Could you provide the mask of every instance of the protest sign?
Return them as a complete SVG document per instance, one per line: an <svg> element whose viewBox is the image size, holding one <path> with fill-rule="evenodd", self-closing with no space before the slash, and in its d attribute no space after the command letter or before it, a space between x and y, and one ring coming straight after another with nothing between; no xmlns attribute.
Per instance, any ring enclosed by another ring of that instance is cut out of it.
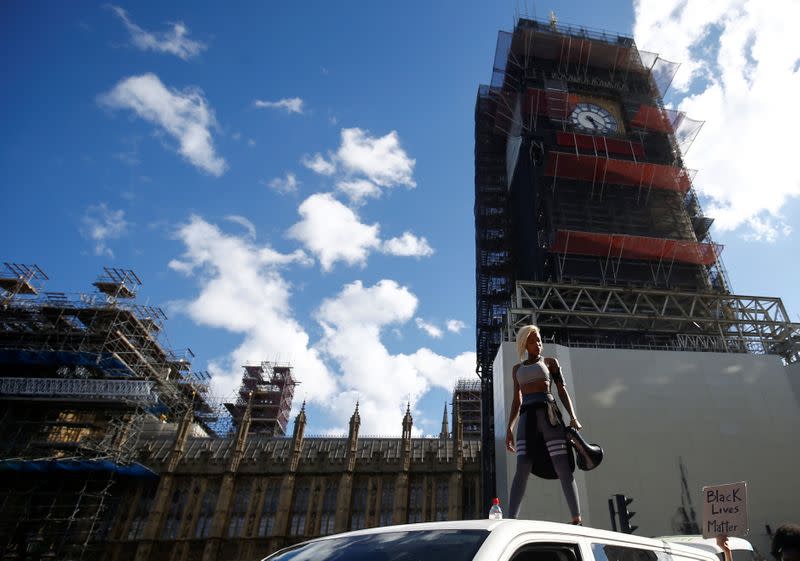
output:
<svg viewBox="0 0 800 561"><path fill-rule="evenodd" d="M745 482L702 487L703 519L703 537L729 536L744 537L748 532L747 509L747 486Z"/></svg>

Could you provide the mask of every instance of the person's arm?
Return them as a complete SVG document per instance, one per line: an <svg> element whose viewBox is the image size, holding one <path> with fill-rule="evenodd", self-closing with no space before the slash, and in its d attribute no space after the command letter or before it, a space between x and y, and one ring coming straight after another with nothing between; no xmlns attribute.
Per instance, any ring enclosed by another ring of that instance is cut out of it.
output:
<svg viewBox="0 0 800 561"><path fill-rule="evenodd" d="M727 536L723 535L717 535L716 538L716 542L718 546L722 549L724 553L724 557L725 561L733 561L732 552L730 548Z"/></svg>
<svg viewBox="0 0 800 561"><path fill-rule="evenodd" d="M519 416L519 411L521 404L521 391L516 377L516 373L519 365L515 365L512 371L513 387L513 397L510 409L508 425L507 427L506 444L507 450L511 452L516 452L514 433L514 428Z"/></svg>
<svg viewBox="0 0 800 561"><path fill-rule="evenodd" d="M546 362L551 374L553 380L556 384L559 397L566 410L570 417L570 421L569 425L579 431L582 427L581 423L578 421L570 395L566 388L558 361L554 358L547 358Z"/></svg>

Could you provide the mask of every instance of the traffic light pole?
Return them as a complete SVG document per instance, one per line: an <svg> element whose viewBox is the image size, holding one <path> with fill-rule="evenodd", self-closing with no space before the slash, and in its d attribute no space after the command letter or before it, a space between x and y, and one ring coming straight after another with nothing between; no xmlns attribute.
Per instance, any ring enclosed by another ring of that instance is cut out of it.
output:
<svg viewBox="0 0 800 561"><path fill-rule="evenodd" d="M617 532L616 513L614 507L614 501L611 497L608 500L608 505L611 522L612 531Z"/></svg>

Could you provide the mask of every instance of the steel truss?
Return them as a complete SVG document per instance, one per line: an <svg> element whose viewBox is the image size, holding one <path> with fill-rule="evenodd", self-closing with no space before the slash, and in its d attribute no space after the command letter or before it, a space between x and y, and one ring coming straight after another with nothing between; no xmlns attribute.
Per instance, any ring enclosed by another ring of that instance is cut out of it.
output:
<svg viewBox="0 0 800 561"><path fill-rule="evenodd" d="M573 346L603 346L603 333L637 333L665 341L664 348L680 350L730 352L747 352L779 355L790 361L800 350L800 323L791 322L781 299L776 297L747 296L706 292L685 292L635 287L631 288L521 281L516 283L516 293L508 313L504 336L507 341L513 340L517 329L523 325L534 323L540 327L578 335L575 339L584 341ZM632 347L642 346L639 342L628 345ZM616 346L625 348L624 342Z"/></svg>
<svg viewBox="0 0 800 561"><path fill-rule="evenodd" d="M137 380L81 379L40 378L22 378L0 377L0 395L5 397L66 398L78 398L82 400L103 401L133 401L146 405L155 405L157 396L152 392L156 382Z"/></svg>

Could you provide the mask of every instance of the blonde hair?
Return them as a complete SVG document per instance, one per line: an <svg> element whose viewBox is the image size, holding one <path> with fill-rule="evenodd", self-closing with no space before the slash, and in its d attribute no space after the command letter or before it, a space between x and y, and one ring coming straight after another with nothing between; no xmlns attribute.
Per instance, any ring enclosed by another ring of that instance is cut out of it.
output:
<svg viewBox="0 0 800 561"><path fill-rule="evenodd" d="M523 327L517 332L516 339L516 347L520 360L524 359L527 351L526 348L526 342L531 333L536 333L540 335L540 331L538 327L534 325L528 325Z"/></svg>

